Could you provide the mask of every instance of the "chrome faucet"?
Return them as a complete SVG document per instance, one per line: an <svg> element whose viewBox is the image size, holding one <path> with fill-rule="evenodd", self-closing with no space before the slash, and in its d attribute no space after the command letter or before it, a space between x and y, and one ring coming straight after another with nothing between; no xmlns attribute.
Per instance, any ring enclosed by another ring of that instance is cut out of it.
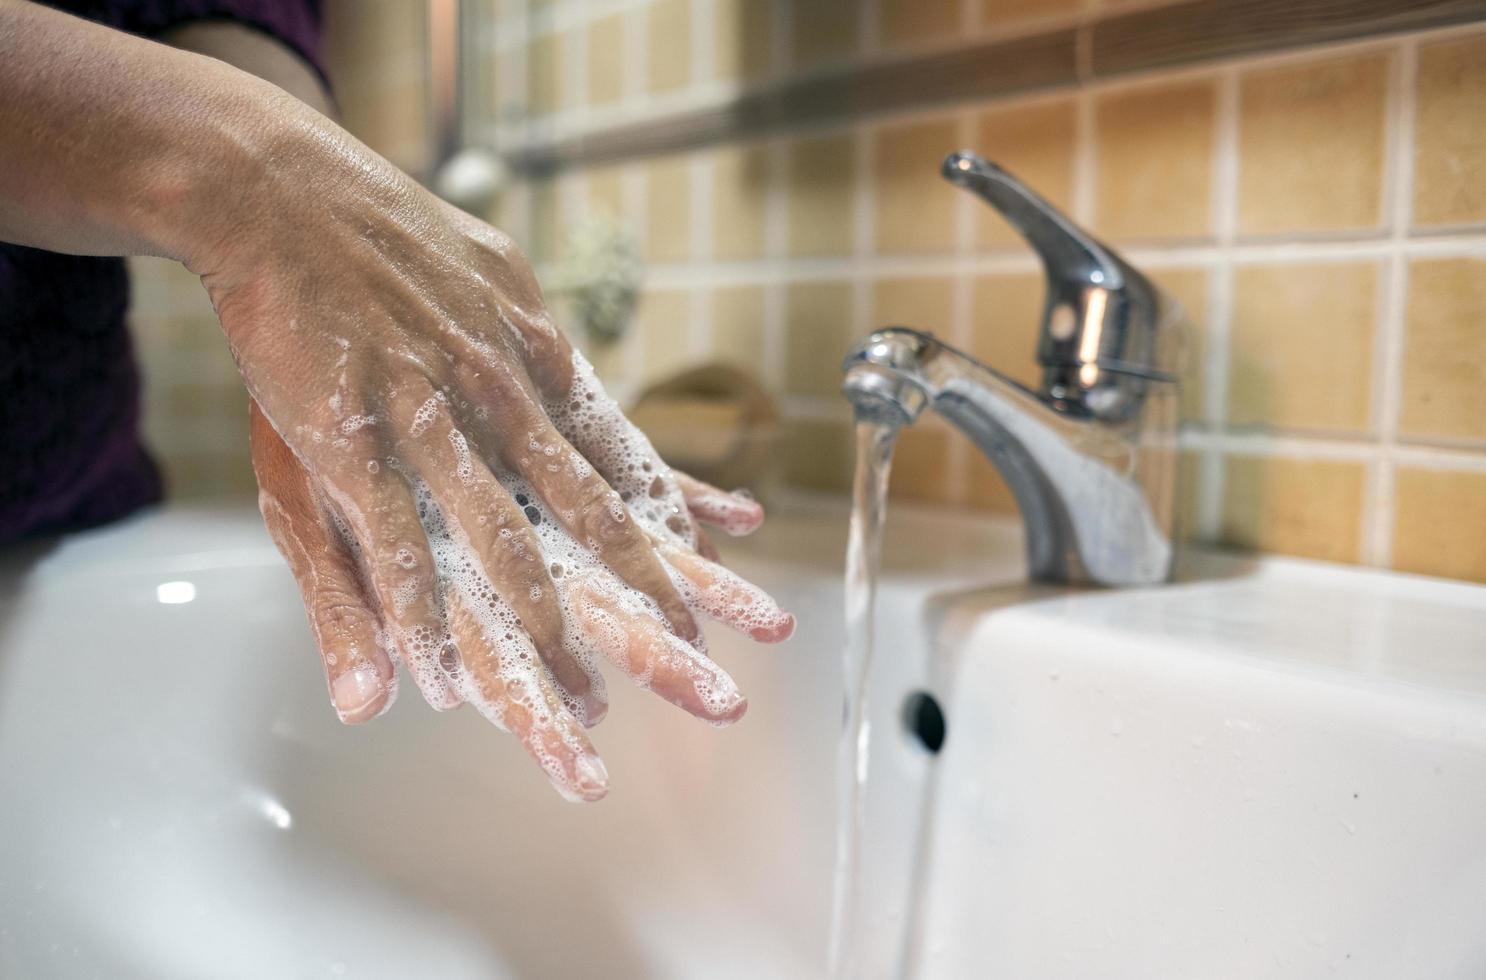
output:
<svg viewBox="0 0 1486 980"><path fill-rule="evenodd" d="M961 429L999 469L1015 496L1025 524L1030 574L1038 580L1118 586L1152 584L1168 579L1172 567L1176 461L1177 377L1183 330L1181 310L1136 270L1000 167L962 151L945 159L942 175L994 206L1033 246L1045 267L1047 293L1036 357L1042 367L1041 384L1033 391L927 333L903 327L887 327L866 338L846 357L843 389L859 420L898 426L910 424L930 407Z"/></svg>

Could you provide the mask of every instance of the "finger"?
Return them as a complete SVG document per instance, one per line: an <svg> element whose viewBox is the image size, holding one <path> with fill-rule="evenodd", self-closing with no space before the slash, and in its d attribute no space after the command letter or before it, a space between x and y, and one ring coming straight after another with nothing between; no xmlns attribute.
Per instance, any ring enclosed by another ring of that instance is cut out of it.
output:
<svg viewBox="0 0 1486 980"><path fill-rule="evenodd" d="M673 475L681 490L688 509L698 521L720 529L731 536L742 536L754 532L764 521L764 510L758 502L744 492L727 492L674 469Z"/></svg>
<svg viewBox="0 0 1486 980"><path fill-rule="evenodd" d="M704 557L715 562L720 562L720 556L710 537L701 528L697 528L697 540L696 551Z"/></svg>
<svg viewBox="0 0 1486 980"><path fill-rule="evenodd" d="M668 543L660 543L658 547L667 563L677 571L678 586L689 605L701 610L714 619L748 635L759 642L774 643L788 639L794 631L795 621L793 615L783 610L766 592L729 570L696 554Z"/></svg>
<svg viewBox="0 0 1486 980"><path fill-rule="evenodd" d="M471 449L441 399L429 391L428 397L413 409L404 396L394 399L394 425L407 425L409 437L404 444L408 462L422 477L441 513L423 516L438 565L446 574L466 579L471 587L484 583L494 591L487 599L504 601L514 610L524 631L530 636L573 713L585 724L596 724L608 711L603 682L596 665L565 645L563 613L537 534L518 503Z"/></svg>
<svg viewBox="0 0 1486 980"><path fill-rule="evenodd" d="M566 710L562 700L550 682L530 638L515 625L515 610L465 593L464 589L456 587L446 594L453 642L442 663L457 691L485 717L498 727L515 734L558 792L570 801L596 801L608 793L608 773L578 720Z"/></svg>
<svg viewBox="0 0 1486 980"><path fill-rule="evenodd" d="M570 385L560 397L548 396L543 406L553 425L583 456L620 496L637 523L652 534L695 548L697 543L697 528L671 470L662 461L643 432L633 425L603 388L587 361L576 351L571 354L573 370Z"/></svg>
<svg viewBox="0 0 1486 980"><path fill-rule="evenodd" d="M506 443L504 454L506 463L530 484L565 529L630 586L653 599L676 634L691 644L701 642L700 630L655 552L650 534L632 519L624 502L590 463L560 434L537 405L529 402L520 427Z"/></svg>
<svg viewBox="0 0 1486 980"><path fill-rule="evenodd" d="M322 660L332 703L340 719L347 724L360 724L386 711L396 699L397 677L385 646L386 634L359 577L356 558L320 503L306 472L254 403L250 403L250 440L253 463L259 480L259 504L268 530L288 562L298 584Z"/></svg>
<svg viewBox="0 0 1486 980"><path fill-rule="evenodd" d="M679 639L639 603L622 596L618 589L599 584L592 577L574 582L574 605L582 628L607 658L637 683L701 719L717 725L729 725L742 717L748 704L729 675L698 650Z"/></svg>
<svg viewBox="0 0 1486 980"><path fill-rule="evenodd" d="M427 701L435 710L451 710L461 702L448 685L438 661L448 635L435 587L437 578L434 562L409 484L390 467L381 467L378 473L348 489L326 479L325 491L361 547L361 567L374 592L400 658Z"/></svg>

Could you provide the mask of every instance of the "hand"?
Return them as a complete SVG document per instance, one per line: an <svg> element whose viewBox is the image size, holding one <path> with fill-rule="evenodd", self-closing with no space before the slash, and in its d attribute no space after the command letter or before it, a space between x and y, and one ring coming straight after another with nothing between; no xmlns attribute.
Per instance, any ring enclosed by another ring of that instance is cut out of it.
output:
<svg viewBox="0 0 1486 980"><path fill-rule="evenodd" d="M370 188L356 184L327 199L321 186L275 235L275 248L249 248L204 276L254 400L253 452L264 518L300 583L337 709L346 722L364 721L387 709L395 694L394 660L401 661L431 705L444 710L467 700L494 723L516 734L558 789L571 799L598 799L607 790L607 774L584 731L608 708L596 660L604 656L636 681L703 719L723 725L741 717L747 703L727 674L707 658L694 609L770 643L790 635L794 620L759 590L717 565L692 516L739 534L763 519L758 504L673 474L617 407L548 317L529 266L503 234L435 200L383 163Z"/></svg>
<svg viewBox="0 0 1486 980"><path fill-rule="evenodd" d="M706 658L693 609L772 641L788 636L794 621L761 593L707 561L680 483L602 390L549 318L529 266L505 235L445 205L287 91L216 60L180 52L28 3L0 2L0 239L79 255L150 254L177 258L202 277L255 404L255 443L264 514L299 577L332 681L332 693L348 720L360 720L391 702L394 657L403 662L430 702L444 709L465 700L519 735L559 789L576 799L602 796L607 779L581 727L602 715L605 704L595 660L602 654L665 697L710 721L736 720L745 704L729 678ZM724 518L757 522L754 507L715 500L696 506Z"/></svg>

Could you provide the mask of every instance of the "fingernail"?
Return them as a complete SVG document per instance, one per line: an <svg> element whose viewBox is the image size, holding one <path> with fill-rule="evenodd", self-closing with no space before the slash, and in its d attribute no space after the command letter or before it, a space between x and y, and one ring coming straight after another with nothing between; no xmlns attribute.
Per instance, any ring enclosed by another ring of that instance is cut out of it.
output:
<svg viewBox="0 0 1486 980"><path fill-rule="evenodd" d="M575 775L578 788L584 799L590 801L599 799L606 795L608 787L608 774L606 766L598 756L585 754L578 757L575 763Z"/></svg>
<svg viewBox="0 0 1486 980"><path fill-rule="evenodd" d="M710 713L703 719L715 727L725 727L734 723L743 717L747 709L747 699L727 674L719 674L713 681L715 688L710 699L703 696Z"/></svg>
<svg viewBox="0 0 1486 980"><path fill-rule="evenodd" d="M607 700L603 697L591 693L584 701L585 716L582 720L585 727L594 727L606 717L609 708Z"/></svg>
<svg viewBox="0 0 1486 980"><path fill-rule="evenodd" d="M375 669L369 666L362 666L346 672L335 679L332 686L332 700L340 719L346 724L354 724L367 720L375 714L373 707L384 693L384 687Z"/></svg>
<svg viewBox="0 0 1486 980"><path fill-rule="evenodd" d="M750 631L751 637L757 641L767 643L777 643L788 639L793 634L796 624L795 616L784 612L777 623L767 626L756 627Z"/></svg>

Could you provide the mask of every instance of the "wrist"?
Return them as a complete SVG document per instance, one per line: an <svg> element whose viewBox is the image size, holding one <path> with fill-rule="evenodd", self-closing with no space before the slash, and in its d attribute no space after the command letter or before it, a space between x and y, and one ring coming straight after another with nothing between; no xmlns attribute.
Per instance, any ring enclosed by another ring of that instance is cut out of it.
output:
<svg viewBox="0 0 1486 980"><path fill-rule="evenodd" d="M250 236L288 183L286 169L305 165L305 155L317 146L309 131L315 124L305 107L268 84L233 71L237 85L223 84L190 111L167 155L148 164L140 182L144 190L132 202L132 212L123 219L164 254L181 261L201 276L220 270L238 242Z"/></svg>

